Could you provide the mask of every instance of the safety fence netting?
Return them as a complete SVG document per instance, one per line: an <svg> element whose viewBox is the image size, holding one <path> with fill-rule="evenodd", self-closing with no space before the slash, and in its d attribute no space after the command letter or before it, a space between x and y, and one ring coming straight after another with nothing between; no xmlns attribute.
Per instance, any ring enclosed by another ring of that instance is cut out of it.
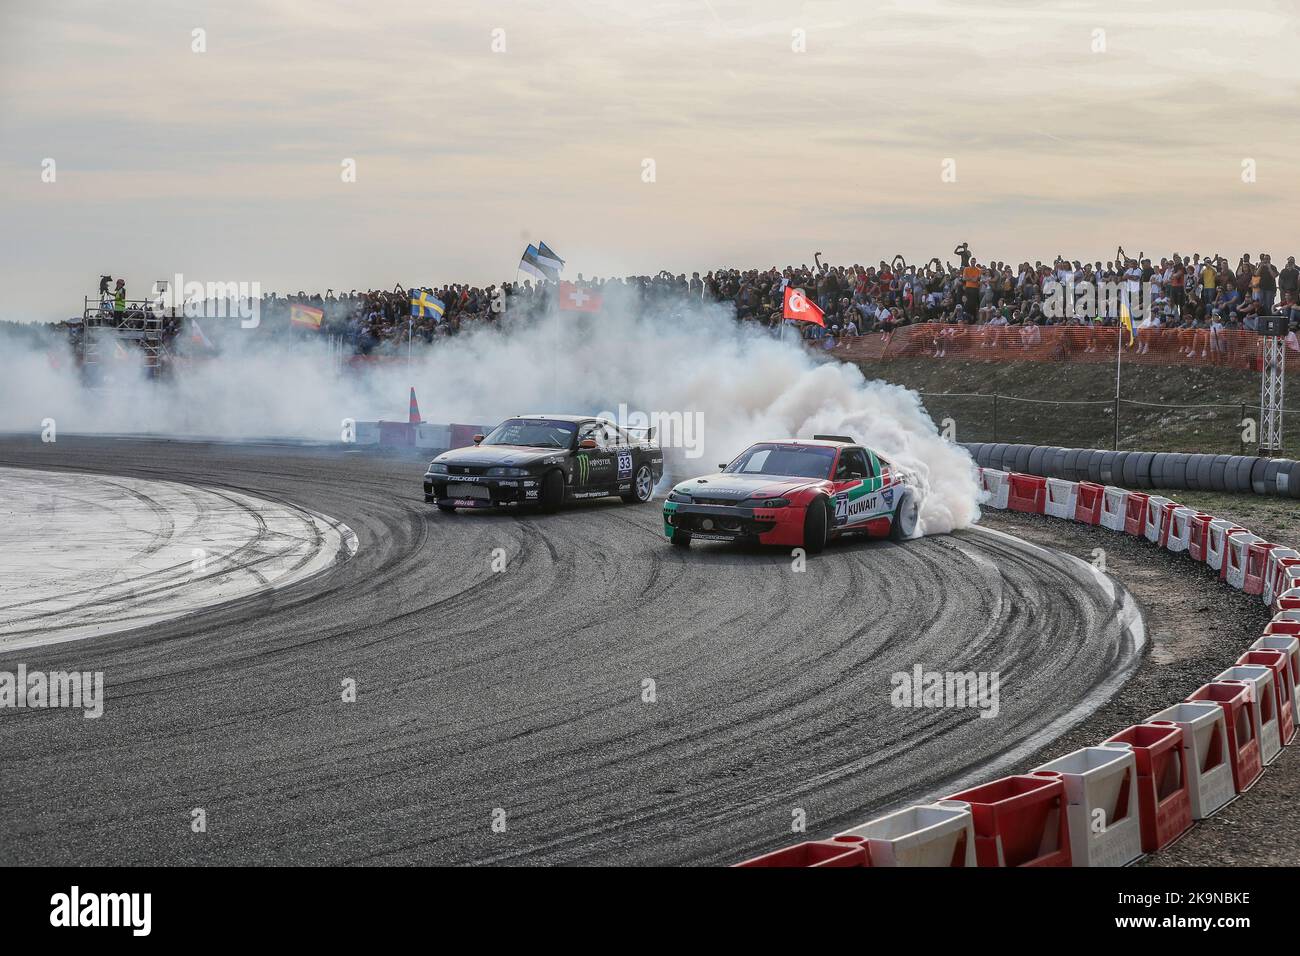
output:
<svg viewBox="0 0 1300 956"><path fill-rule="evenodd" d="M845 337L840 341L837 357L848 360L875 361L927 357L940 360L1065 362L1102 364L1115 362L1158 365L1205 365L1257 370L1262 360L1262 338L1255 332L1207 327L1134 328L1131 337L1127 330L1100 326L976 325L922 323L884 332ZM1288 346L1293 352L1300 344L1289 336ZM1116 355L1117 346L1124 348L1122 359Z"/></svg>

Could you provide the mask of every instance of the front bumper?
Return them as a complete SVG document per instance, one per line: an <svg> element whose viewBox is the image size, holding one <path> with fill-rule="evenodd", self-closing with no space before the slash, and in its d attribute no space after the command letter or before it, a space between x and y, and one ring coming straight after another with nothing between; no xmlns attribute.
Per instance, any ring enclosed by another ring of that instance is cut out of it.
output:
<svg viewBox="0 0 1300 956"><path fill-rule="evenodd" d="M535 503L540 501L541 477L504 478L464 475L451 475L426 473L423 480L424 496L426 502L465 508L486 508Z"/></svg>
<svg viewBox="0 0 1300 956"><path fill-rule="evenodd" d="M802 546L805 508L797 506L764 509L725 505L709 505L669 501L664 503L664 534L670 539L675 529L690 532L693 539L743 542L776 545Z"/></svg>

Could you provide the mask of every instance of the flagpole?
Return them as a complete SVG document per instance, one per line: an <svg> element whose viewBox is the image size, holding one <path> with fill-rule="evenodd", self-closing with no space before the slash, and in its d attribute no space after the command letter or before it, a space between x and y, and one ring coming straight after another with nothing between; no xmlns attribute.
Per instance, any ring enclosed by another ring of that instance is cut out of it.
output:
<svg viewBox="0 0 1300 956"><path fill-rule="evenodd" d="M1117 339L1117 355L1115 401L1114 414L1114 433L1113 450L1118 450L1120 422L1119 413L1121 389L1121 375L1123 344L1123 334L1124 330L1122 324L1116 327Z"/></svg>
<svg viewBox="0 0 1300 956"><path fill-rule="evenodd" d="M408 318L408 370L410 369L412 358L413 323L413 318Z"/></svg>
<svg viewBox="0 0 1300 956"><path fill-rule="evenodd" d="M555 328L553 358L553 384L555 396L555 402L554 406L559 411L559 387L558 383L559 375L559 367L558 357L560 349L561 332L560 325L560 314L558 294L554 301L555 313Z"/></svg>

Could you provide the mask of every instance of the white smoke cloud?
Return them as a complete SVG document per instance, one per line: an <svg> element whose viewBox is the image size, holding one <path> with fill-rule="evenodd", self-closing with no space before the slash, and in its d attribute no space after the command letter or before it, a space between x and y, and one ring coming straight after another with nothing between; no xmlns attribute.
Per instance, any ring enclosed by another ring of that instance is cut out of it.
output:
<svg viewBox="0 0 1300 956"><path fill-rule="evenodd" d="M755 441L826 433L851 435L916 476L925 492L920 515L923 533L940 533L967 526L979 518L975 467L966 451L942 439L914 391L865 378L856 366L814 357L792 339L782 343L762 331L736 322L723 308L679 301L640 313L618 300L626 291L607 292L603 314L591 316L550 315L531 322L510 318L413 350L410 366L403 358L359 372L338 371L325 344L298 340L271 345L255 331L225 335L221 356L180 367L169 384L148 383L125 371L111 388L85 390L67 359L56 369L44 354L0 345L0 431L38 431L44 418L55 418L61 433L148 433L234 438L289 437L311 440L339 440L342 419L405 421L407 386L415 386L425 420L486 425L522 413L594 413L626 406L633 411L700 416L703 428L695 458L669 448L665 456L676 480L711 471Z"/></svg>

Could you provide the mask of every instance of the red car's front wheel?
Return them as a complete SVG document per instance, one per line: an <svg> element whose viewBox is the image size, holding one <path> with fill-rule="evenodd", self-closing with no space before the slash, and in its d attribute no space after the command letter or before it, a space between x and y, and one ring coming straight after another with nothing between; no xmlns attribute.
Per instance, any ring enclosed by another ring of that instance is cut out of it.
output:
<svg viewBox="0 0 1300 956"><path fill-rule="evenodd" d="M804 524L803 539L803 546L806 552L810 554L820 553L826 545L828 533L828 509L823 498L815 498L807 507Z"/></svg>

